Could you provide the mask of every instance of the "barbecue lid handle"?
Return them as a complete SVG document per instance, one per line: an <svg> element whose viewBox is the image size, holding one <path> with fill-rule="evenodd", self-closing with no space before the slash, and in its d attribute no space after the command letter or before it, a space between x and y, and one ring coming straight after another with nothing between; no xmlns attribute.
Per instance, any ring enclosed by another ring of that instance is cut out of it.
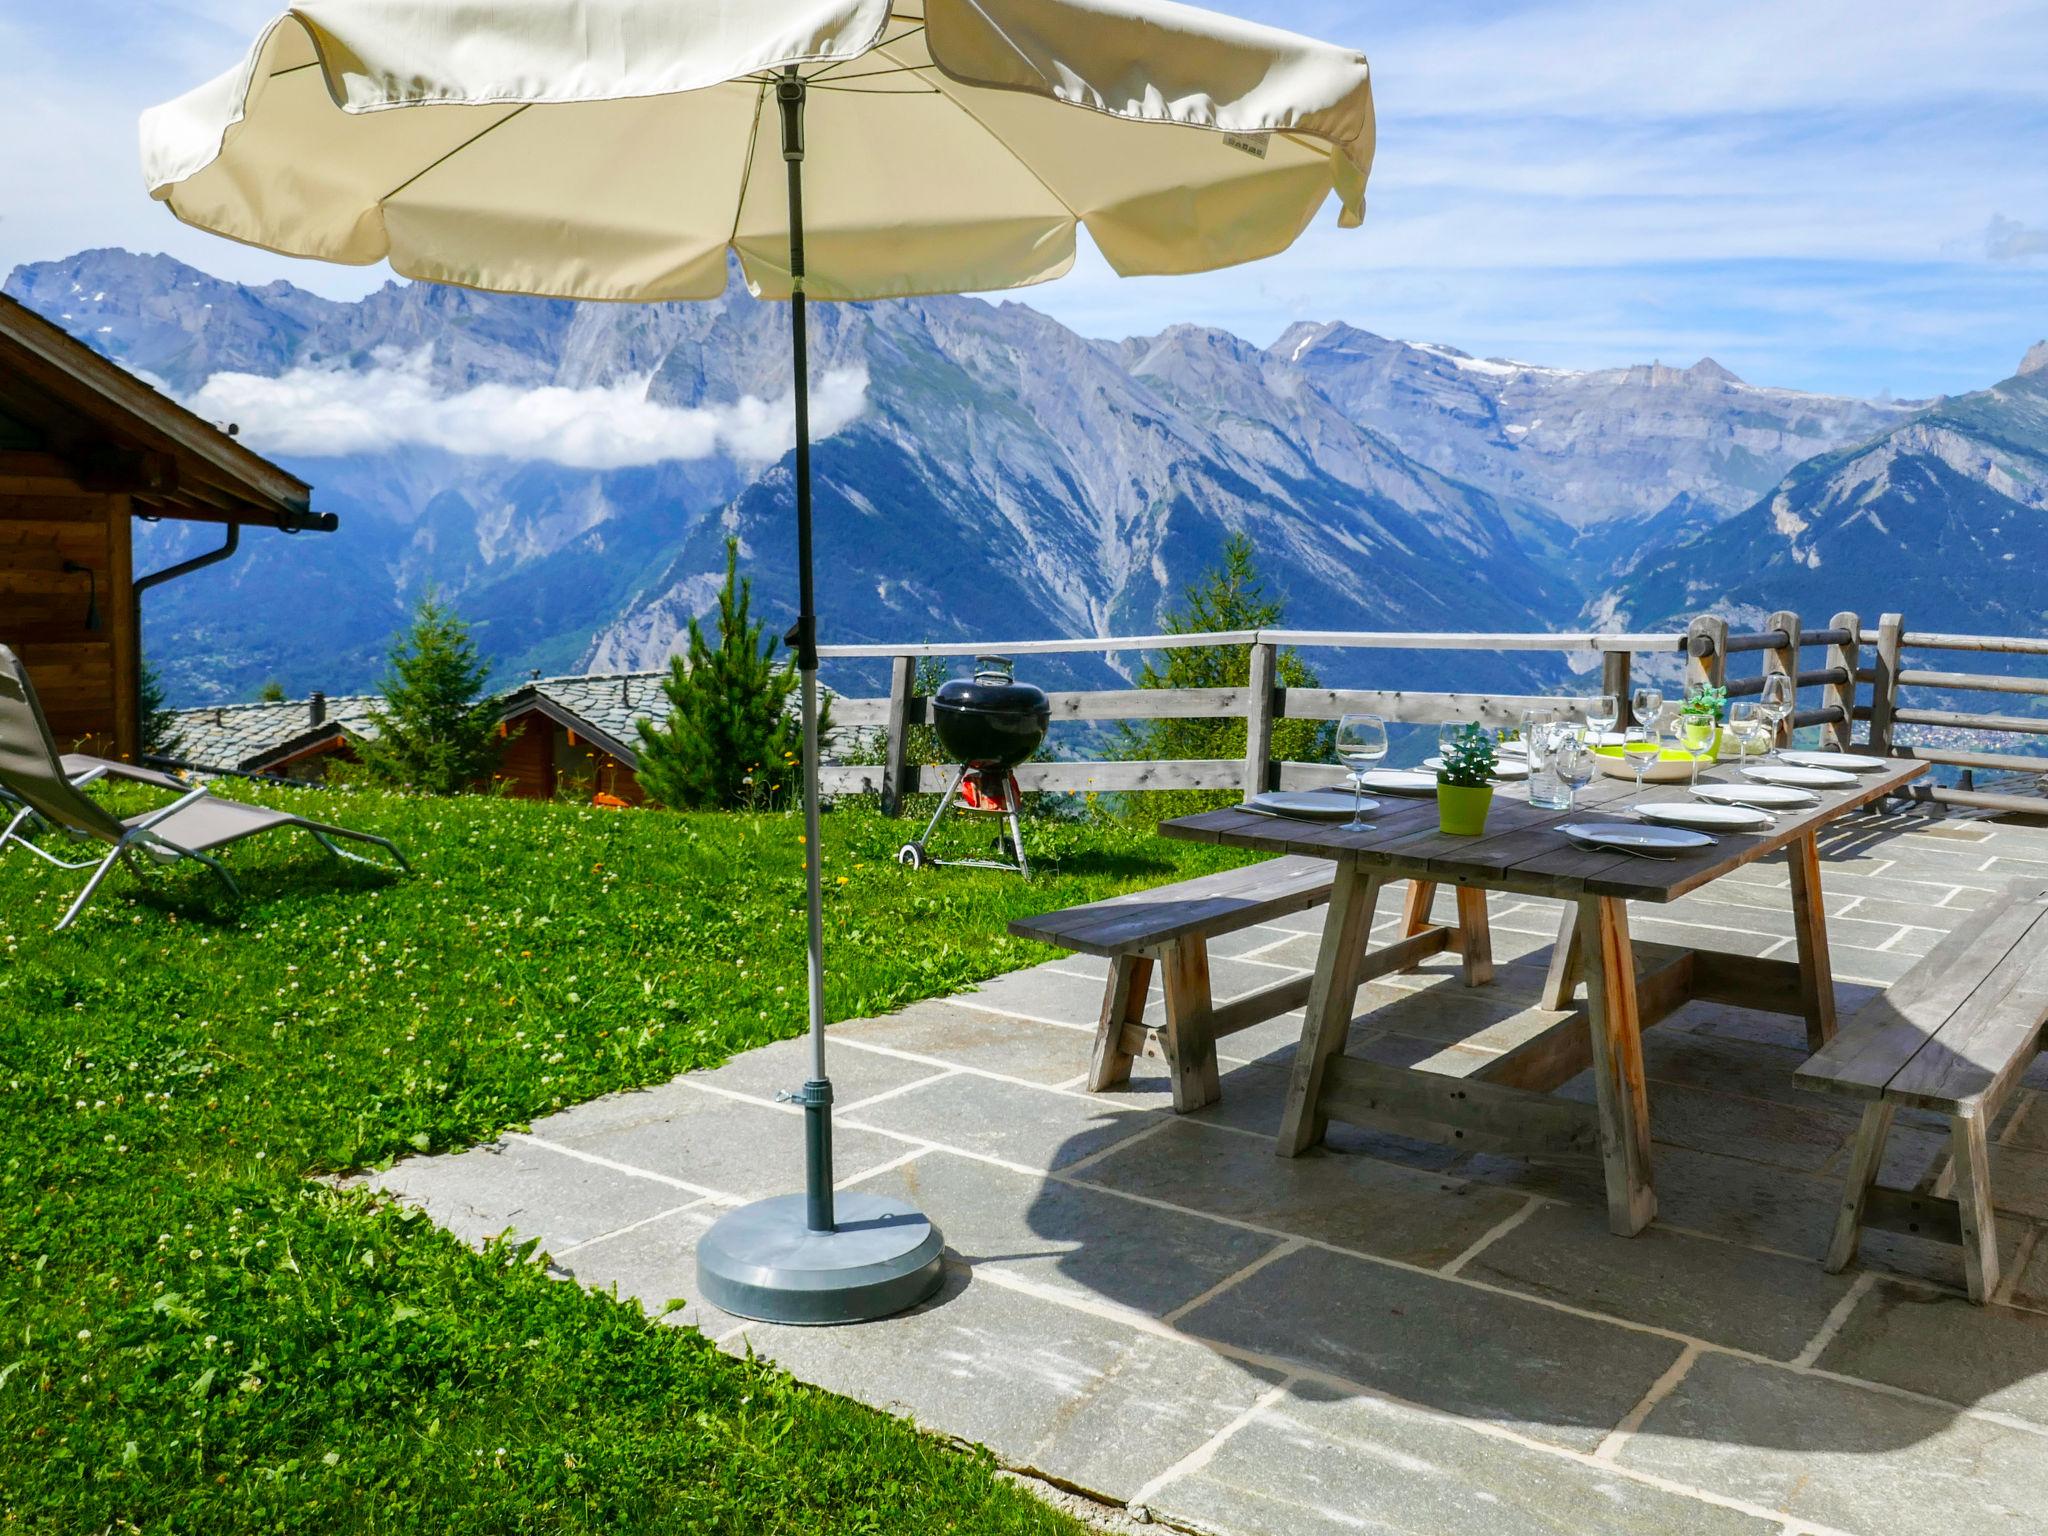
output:
<svg viewBox="0 0 2048 1536"><path fill-rule="evenodd" d="M976 657L974 680L978 682L1014 682L1014 666L1010 657L987 655Z"/></svg>

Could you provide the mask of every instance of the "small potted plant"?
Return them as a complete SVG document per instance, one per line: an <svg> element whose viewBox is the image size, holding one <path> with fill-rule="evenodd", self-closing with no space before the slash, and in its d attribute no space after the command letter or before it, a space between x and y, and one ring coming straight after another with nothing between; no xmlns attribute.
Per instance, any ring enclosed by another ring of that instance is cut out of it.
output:
<svg viewBox="0 0 2048 1536"><path fill-rule="evenodd" d="M1451 835L1477 836L1483 833L1494 792L1493 776L1498 765L1496 744L1491 733L1475 723L1464 726L1443 748L1437 788L1441 831Z"/></svg>
<svg viewBox="0 0 2048 1536"><path fill-rule="evenodd" d="M1702 685L1690 691L1680 708L1680 737L1689 750L1712 761L1718 760L1722 739L1722 726L1726 718L1727 693L1725 687ZM1711 724L1712 732L1709 743L1704 746L1691 745L1698 735L1697 721ZM1688 724L1694 724L1693 731L1687 731Z"/></svg>

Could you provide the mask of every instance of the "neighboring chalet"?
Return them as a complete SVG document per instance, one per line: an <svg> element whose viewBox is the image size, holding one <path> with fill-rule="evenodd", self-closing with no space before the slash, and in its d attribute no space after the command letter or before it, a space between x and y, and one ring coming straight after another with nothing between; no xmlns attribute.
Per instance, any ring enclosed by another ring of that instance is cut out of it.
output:
<svg viewBox="0 0 2048 1536"><path fill-rule="evenodd" d="M568 800L618 806L637 806L645 800L637 782L637 719L665 719L669 705L661 686L665 672L533 678L497 699L500 733L509 739L500 772L506 791L519 798ZM356 761L356 744L376 734L370 711L382 701L375 695L332 697L317 693L303 700L200 707L175 711L171 743L162 754L193 770L312 780L323 778L331 763Z"/></svg>
<svg viewBox="0 0 2048 1536"><path fill-rule="evenodd" d="M132 759L140 754L140 598L152 587L232 556L245 525L290 531L333 531L336 518L309 510L310 488L13 299L0 294L0 639L26 663L60 746ZM132 521L166 518L220 525L225 534L219 547L137 579L132 564Z"/></svg>
<svg viewBox="0 0 2048 1536"><path fill-rule="evenodd" d="M355 744L376 734L369 712L382 701L376 695L328 697L318 691L305 700L210 706L175 711L169 737L158 753L179 766L204 772L267 775L296 780L321 780L332 763L357 761Z"/></svg>
<svg viewBox="0 0 2048 1536"><path fill-rule="evenodd" d="M500 730L511 738L501 770L513 793L523 798L584 800L603 805L634 806L645 800L638 783L638 719L665 720L670 706L662 687L666 671L540 678L508 692L500 701Z"/></svg>

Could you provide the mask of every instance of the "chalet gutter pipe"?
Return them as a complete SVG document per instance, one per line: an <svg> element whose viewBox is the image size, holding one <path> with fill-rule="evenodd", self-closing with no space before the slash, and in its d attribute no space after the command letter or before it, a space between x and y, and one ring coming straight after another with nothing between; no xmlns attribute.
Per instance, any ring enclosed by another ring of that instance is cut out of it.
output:
<svg viewBox="0 0 2048 1536"><path fill-rule="evenodd" d="M153 572L134 581L131 588L131 624L134 641L136 661L134 709L139 734L142 722L142 598L147 591L204 568L230 559L238 550L241 531L240 522L228 522L223 544L219 547ZM138 738L135 744L137 760L142 758L146 744Z"/></svg>

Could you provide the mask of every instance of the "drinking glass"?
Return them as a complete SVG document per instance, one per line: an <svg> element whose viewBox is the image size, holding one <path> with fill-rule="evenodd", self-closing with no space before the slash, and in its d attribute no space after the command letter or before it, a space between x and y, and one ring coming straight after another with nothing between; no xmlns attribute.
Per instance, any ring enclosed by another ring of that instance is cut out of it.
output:
<svg viewBox="0 0 2048 1536"><path fill-rule="evenodd" d="M1570 809L1570 795L1557 770L1557 756L1566 746L1576 746L1581 738L1581 727L1574 723L1551 719L1530 726L1527 744L1529 769L1528 792L1529 804L1540 809Z"/></svg>
<svg viewBox="0 0 2048 1536"><path fill-rule="evenodd" d="M1354 808L1351 820L1343 825L1342 830L1353 831L1371 830L1371 825L1363 819L1364 775L1387 755L1389 745L1385 721L1382 717L1368 714L1346 714L1339 719L1335 735L1336 753L1351 771L1354 791Z"/></svg>
<svg viewBox="0 0 2048 1536"><path fill-rule="evenodd" d="M1757 706L1752 700L1730 703L1728 729L1735 741L1742 759L1747 761L1763 723Z"/></svg>
<svg viewBox="0 0 2048 1536"><path fill-rule="evenodd" d="M1552 738L1550 762L1563 790L1564 810L1572 810L1576 793L1590 783L1596 771L1595 750L1596 742L1575 732L1561 732Z"/></svg>
<svg viewBox="0 0 2048 1536"><path fill-rule="evenodd" d="M1638 794L1644 789L1644 774L1648 766L1659 760L1663 750L1663 742L1657 727L1653 724L1632 726L1625 735L1623 746L1623 755L1635 769Z"/></svg>
<svg viewBox="0 0 2048 1536"><path fill-rule="evenodd" d="M1466 722L1444 722L1439 728L1438 747L1440 755L1447 753L1466 727Z"/></svg>
<svg viewBox="0 0 2048 1536"><path fill-rule="evenodd" d="M1634 724L1642 728L1654 730L1660 721L1666 697L1660 689L1645 685L1634 689L1632 696L1632 712Z"/></svg>
<svg viewBox="0 0 2048 1536"><path fill-rule="evenodd" d="M1692 771L1690 786L1696 786L1700 761L1713 747L1718 724L1712 716L1697 714L1681 714L1678 723L1678 738L1681 745L1692 757Z"/></svg>
<svg viewBox="0 0 2048 1536"><path fill-rule="evenodd" d="M1792 715L1794 707L1794 692L1790 678L1781 672L1765 676L1757 702L1758 716L1766 720L1769 729L1767 758L1775 758L1778 753L1778 738L1783 722Z"/></svg>
<svg viewBox="0 0 2048 1536"><path fill-rule="evenodd" d="M1590 744L1596 747L1601 744L1600 738L1613 730L1619 719L1620 709L1619 696L1611 692L1591 696L1586 702L1584 710L1587 725L1593 739Z"/></svg>

